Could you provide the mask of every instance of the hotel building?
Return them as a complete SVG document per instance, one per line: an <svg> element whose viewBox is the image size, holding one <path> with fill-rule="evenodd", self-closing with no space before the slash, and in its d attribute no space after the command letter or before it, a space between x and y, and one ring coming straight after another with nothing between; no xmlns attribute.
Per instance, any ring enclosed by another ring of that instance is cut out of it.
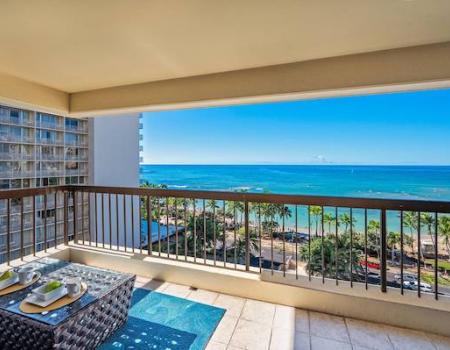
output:
<svg viewBox="0 0 450 350"><path fill-rule="evenodd" d="M33 188L69 184L88 184L89 169L88 164L88 121L84 119L76 119L34 111L21 109L0 105L0 189ZM49 246L54 245L55 236L59 244L63 237L63 210L64 200L63 196L44 198L38 195L35 200L35 205L38 210L34 219L31 213L33 204L29 197L23 204L19 201L10 201L9 206L6 200L0 202L0 262L4 261L7 230L9 225L10 234L11 258L17 257L20 250L19 244L22 233L25 254L31 254L33 225L35 219L36 240L36 250L43 249L42 242L45 235L50 239ZM46 220L48 225L46 232L42 229ZM73 208L69 205L69 215L73 215ZM24 219L20 221L20 214L23 209ZM11 213L9 224L7 215L8 211Z"/></svg>

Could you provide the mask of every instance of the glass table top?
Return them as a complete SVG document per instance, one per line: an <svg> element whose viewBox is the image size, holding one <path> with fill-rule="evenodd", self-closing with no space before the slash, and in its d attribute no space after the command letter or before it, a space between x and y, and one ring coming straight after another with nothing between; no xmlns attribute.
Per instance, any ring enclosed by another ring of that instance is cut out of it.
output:
<svg viewBox="0 0 450 350"><path fill-rule="evenodd" d="M97 300L111 291L117 286L123 283L131 277L131 275L69 262L51 258L42 258L21 266L31 266L42 273L40 280L25 289L4 296L0 296L0 308L49 325L55 326L62 322L88 305ZM79 299L71 304L55 310L36 314L27 314L20 311L19 307L21 302L30 294L32 290L44 284L50 280L58 280L63 282L67 277L80 277L82 281L87 284L88 288L86 293Z"/></svg>

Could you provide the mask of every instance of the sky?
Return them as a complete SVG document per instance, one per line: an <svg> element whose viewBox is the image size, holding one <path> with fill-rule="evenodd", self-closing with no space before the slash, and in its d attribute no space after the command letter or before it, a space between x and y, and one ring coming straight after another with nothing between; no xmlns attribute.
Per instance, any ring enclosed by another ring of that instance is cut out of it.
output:
<svg viewBox="0 0 450 350"><path fill-rule="evenodd" d="M450 89L440 90L320 99L233 106L200 108L168 111L148 112L143 114L143 163L148 164L341 164L450 165Z"/></svg>

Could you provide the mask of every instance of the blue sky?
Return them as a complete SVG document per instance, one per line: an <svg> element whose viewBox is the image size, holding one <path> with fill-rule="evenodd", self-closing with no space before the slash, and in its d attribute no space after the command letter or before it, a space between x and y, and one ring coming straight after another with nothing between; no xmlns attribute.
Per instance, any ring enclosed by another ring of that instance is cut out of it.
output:
<svg viewBox="0 0 450 350"><path fill-rule="evenodd" d="M144 163L149 164L398 164L417 164L450 165L450 89L430 91L322 99L234 106L202 108L144 113L143 121L144 127Z"/></svg>

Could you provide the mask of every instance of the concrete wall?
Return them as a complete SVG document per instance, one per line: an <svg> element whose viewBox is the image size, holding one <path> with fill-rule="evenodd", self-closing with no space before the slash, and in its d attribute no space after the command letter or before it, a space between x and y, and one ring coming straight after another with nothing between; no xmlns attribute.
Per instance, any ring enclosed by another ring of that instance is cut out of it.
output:
<svg viewBox="0 0 450 350"><path fill-rule="evenodd" d="M308 283L296 286L284 284L274 280L270 281L257 274L171 260L143 255L109 252L99 249L70 246L70 259L75 262L136 274L142 276L232 295L296 307L397 326L420 330L443 335L450 336L450 305L446 299L434 301L434 305L416 297L413 303L411 298L393 298L389 295L377 296L373 293L368 293L364 290L355 291L344 285L340 286L339 290L333 289L328 290L316 288L321 282L314 284Z"/></svg>
<svg viewBox="0 0 450 350"><path fill-rule="evenodd" d="M126 187L139 187L139 114L127 114L118 116L105 116L90 118L89 122L90 138L90 175L90 185L101 186ZM125 213L124 208L123 196L117 196L117 204L115 195L110 196L98 194L90 194L91 220L91 241L110 245L110 237L113 244L117 244L117 235L119 239L119 245L131 247L133 240L135 248L139 246L140 237L139 224L139 202L138 198L125 197ZM97 215L95 215L95 201L97 201ZM132 207L132 202L134 214L132 224Z"/></svg>

